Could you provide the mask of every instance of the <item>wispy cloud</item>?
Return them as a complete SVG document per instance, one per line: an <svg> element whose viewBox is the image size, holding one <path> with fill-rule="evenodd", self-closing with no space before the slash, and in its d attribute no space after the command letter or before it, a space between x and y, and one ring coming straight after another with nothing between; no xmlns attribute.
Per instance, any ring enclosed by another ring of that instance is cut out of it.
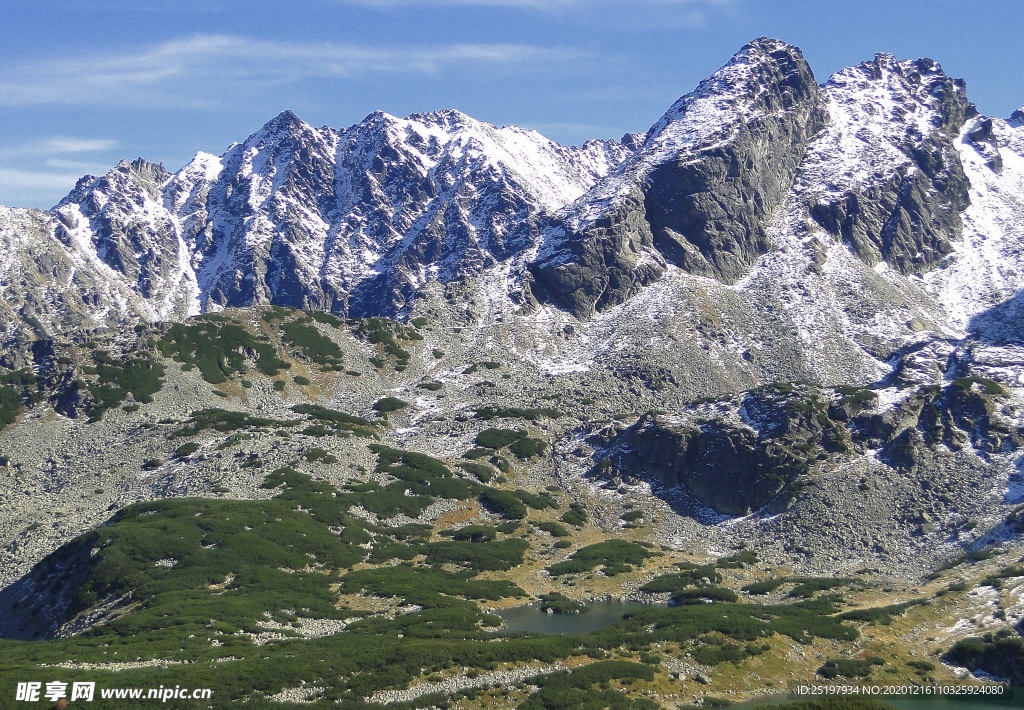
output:
<svg viewBox="0 0 1024 710"><path fill-rule="evenodd" d="M0 148L0 157L16 157L59 156L76 155L86 153L98 153L111 150L117 146L117 141L110 139L103 139L66 136L52 136L21 143L15 146L4 147Z"/></svg>
<svg viewBox="0 0 1024 710"><path fill-rule="evenodd" d="M65 153L76 153L99 152L110 150L116 146L117 142L111 139L98 139L63 136L57 136L41 140L38 145L39 152Z"/></svg>
<svg viewBox="0 0 1024 710"><path fill-rule="evenodd" d="M228 35L200 35L163 43L145 51L23 62L0 69L0 105L91 104L144 105L154 103L181 106L210 106L226 100L225 92L238 95L257 88L315 78L351 79L379 73L408 74L434 74L468 66L506 72L561 63L582 57L578 50L512 44L457 44L427 47L379 47L333 43L310 43L267 41Z"/></svg>
<svg viewBox="0 0 1024 710"><path fill-rule="evenodd" d="M73 186L82 175L81 173L61 173L49 171L41 171L6 168L0 168L0 188L12 188L18 190L53 190L66 191Z"/></svg>

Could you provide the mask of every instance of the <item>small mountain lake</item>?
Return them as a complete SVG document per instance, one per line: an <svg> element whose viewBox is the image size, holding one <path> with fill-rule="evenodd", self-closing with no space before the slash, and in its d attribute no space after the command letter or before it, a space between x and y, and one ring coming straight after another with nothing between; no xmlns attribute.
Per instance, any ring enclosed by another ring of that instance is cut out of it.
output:
<svg viewBox="0 0 1024 710"><path fill-rule="evenodd" d="M610 627L630 612L651 608L651 604L636 602L604 600L585 603L587 611L574 614L547 613L536 603L494 611L505 622L498 632L524 632L560 635L589 633ZM1024 690L1007 688L1004 696L985 696L972 698L961 696L868 696L882 702L901 710L994 710L998 708L1024 708ZM824 696L798 696L794 694L786 694L735 705L735 709L760 708L766 710L792 701L820 699Z"/></svg>
<svg viewBox="0 0 1024 710"><path fill-rule="evenodd" d="M606 628L622 620L623 615L633 611L650 608L650 604L635 602L608 600L585 603L587 611L573 614L560 614L543 612L539 603L526 605L500 610L493 612L503 619L504 625L497 631L542 633L558 635L575 634L586 634Z"/></svg>

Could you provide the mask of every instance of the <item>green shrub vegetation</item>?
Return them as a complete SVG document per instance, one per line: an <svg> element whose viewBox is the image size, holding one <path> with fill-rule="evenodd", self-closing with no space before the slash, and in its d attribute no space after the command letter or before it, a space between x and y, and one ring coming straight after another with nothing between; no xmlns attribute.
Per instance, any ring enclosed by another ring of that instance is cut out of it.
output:
<svg viewBox="0 0 1024 710"><path fill-rule="evenodd" d="M756 582L743 586L741 589L751 595L766 595L776 590L787 582L787 578L774 578Z"/></svg>
<svg viewBox="0 0 1024 710"><path fill-rule="evenodd" d="M512 493L498 489L488 488L481 493L479 497L480 504L489 511L509 520L520 520L527 517L527 507L518 496Z"/></svg>
<svg viewBox="0 0 1024 710"><path fill-rule="evenodd" d="M560 521L577 527L581 527L587 523L589 519L589 515L584 507L577 503L571 503L568 510L560 517Z"/></svg>
<svg viewBox="0 0 1024 710"><path fill-rule="evenodd" d="M610 540L580 548L568 560L551 565L547 569L550 575L557 576L590 572L600 565L605 575L612 576L632 570L632 565L642 564L646 559L661 554L652 552L640 544L621 540Z"/></svg>
<svg viewBox="0 0 1024 710"><path fill-rule="evenodd" d="M23 404L21 394L15 387L9 386L2 386L0 389L0 428L14 423L21 412Z"/></svg>
<svg viewBox="0 0 1024 710"><path fill-rule="evenodd" d="M498 571L509 570L521 564L529 544L520 538L508 538L500 541L476 542L445 541L426 544L419 549L425 555L427 563L436 565L449 564L459 565L475 571Z"/></svg>
<svg viewBox="0 0 1024 710"><path fill-rule="evenodd" d="M380 413L387 413L400 410L408 406L408 403L398 398L389 395L388 397L382 398L376 401L373 406L374 410Z"/></svg>
<svg viewBox="0 0 1024 710"><path fill-rule="evenodd" d="M164 366L145 353L120 358L116 358L101 350L94 351L96 382L86 385L93 399L89 421L99 421L107 410L120 406L126 399L129 393L137 402L146 403L152 402L153 395L160 391L165 370Z"/></svg>
<svg viewBox="0 0 1024 710"><path fill-rule="evenodd" d="M280 369L280 359L274 347L269 343L256 337L243 325L230 321L205 316L192 319L188 322L172 324L156 345L163 355L181 362L186 369L197 367L205 380L213 384L218 384L237 374L246 373L248 360L252 359L259 371L268 376L277 375Z"/></svg>
<svg viewBox="0 0 1024 710"><path fill-rule="evenodd" d="M281 327L282 339L298 348L306 358L320 365L323 370L331 370L344 371L343 354L339 346L331 339L323 335L313 324L314 319L311 315L285 322Z"/></svg>
<svg viewBox="0 0 1024 710"><path fill-rule="evenodd" d="M323 448L314 447L307 450L303 453L303 458L309 462L321 462L327 464L331 464L336 463L338 459Z"/></svg>
<svg viewBox="0 0 1024 710"><path fill-rule="evenodd" d="M470 525L446 533L456 541L483 542L488 542L497 539L498 531L493 526L477 525Z"/></svg>
<svg viewBox="0 0 1024 710"><path fill-rule="evenodd" d="M818 669L818 674L829 679L841 677L846 678L868 678L874 666L884 665L884 661L876 656L865 659L831 659Z"/></svg>
<svg viewBox="0 0 1024 710"><path fill-rule="evenodd" d="M534 681L540 689L519 706L521 710L655 710L660 706L645 698L630 698L618 690L608 688L609 682L614 681L653 680L655 671L651 666L622 661L601 661L572 670L543 676Z"/></svg>
<svg viewBox="0 0 1024 710"><path fill-rule="evenodd" d="M400 341L410 342L424 339L415 329L385 318L370 318L361 320L351 320L347 322L353 330L354 335L372 344L378 345L384 358L370 359L378 369L382 369L389 359L393 361L396 367L406 368L411 358L411 354L401 346Z"/></svg>
<svg viewBox="0 0 1024 710"><path fill-rule="evenodd" d="M461 462L457 465L464 470L472 474L479 480L484 483L488 483L494 476L494 469L487 465L473 462Z"/></svg>
<svg viewBox="0 0 1024 710"><path fill-rule="evenodd" d="M172 458L179 459L183 459L190 456L200 449L200 445L195 442L187 442L179 446L172 454Z"/></svg>
<svg viewBox="0 0 1024 710"><path fill-rule="evenodd" d="M513 493L524 503L533 510L558 509L559 505L557 501L547 492L536 494L520 489L516 489Z"/></svg>
<svg viewBox="0 0 1024 710"><path fill-rule="evenodd" d="M559 411L548 407L534 408L501 407L496 406L484 406L476 410L474 418L487 421L497 418L521 418L536 422L543 418L557 419L564 415Z"/></svg>
<svg viewBox="0 0 1024 710"><path fill-rule="evenodd" d="M689 587L698 586L705 586L717 583L722 580L722 576L713 565L695 566L677 573L659 576L641 587L641 591L649 593L664 593L675 594Z"/></svg>
<svg viewBox="0 0 1024 710"><path fill-rule="evenodd" d="M788 580L796 583L793 589L789 592L789 596L794 597L808 598L820 591L825 591L848 585L856 581L848 578L824 578L802 577L795 577Z"/></svg>
<svg viewBox="0 0 1024 710"><path fill-rule="evenodd" d="M848 406L854 409L862 409L873 405L878 399L877 393L870 389L861 387L843 385L836 388L836 390L841 396L841 401L843 405Z"/></svg>
<svg viewBox="0 0 1024 710"><path fill-rule="evenodd" d="M542 455L546 449L546 444L541 440L529 437L525 430L500 429L491 427L480 432L475 439L476 446L484 449L497 450L507 447L518 459L525 460Z"/></svg>
<svg viewBox="0 0 1024 710"><path fill-rule="evenodd" d="M324 434L331 430L335 433L348 433L367 438L377 438L376 429L378 425L370 420L313 404L300 404L292 407L292 411L304 415L310 420L315 421L317 426L323 427ZM306 433L310 432L307 428Z"/></svg>
<svg viewBox="0 0 1024 710"><path fill-rule="evenodd" d="M590 610L586 605L578 603L558 592L540 595L540 607L542 611L560 614L567 614L584 613Z"/></svg>
<svg viewBox="0 0 1024 710"><path fill-rule="evenodd" d="M520 430L516 430L500 429L492 427L484 430L476 436L475 443L480 447L496 450L506 447L512 443L527 435L526 431Z"/></svg>
<svg viewBox="0 0 1024 710"><path fill-rule="evenodd" d="M700 604L708 602L734 602L738 601L738 595L730 589L718 586L703 586L696 588L683 590L673 595L671 602L676 605L683 604Z"/></svg>
<svg viewBox="0 0 1024 710"><path fill-rule="evenodd" d="M1003 629L995 633L988 633L980 637L968 637L957 642L944 656L944 660L955 665L965 667L972 671L981 671L997 677L1007 679L1015 686L1024 685L1024 640L1020 635L1009 629Z"/></svg>
<svg viewBox="0 0 1024 710"><path fill-rule="evenodd" d="M857 609L845 612L839 615L840 619L851 621L865 622L874 624L889 625L894 618L903 614L911 607L927 603L923 598L897 604L886 606Z"/></svg>
<svg viewBox="0 0 1024 710"><path fill-rule="evenodd" d="M247 412L233 411L216 408L211 408L193 412L185 426L174 432L172 436L183 437L195 436L205 430L214 430L220 432L234 432L244 429L252 429L258 431L264 431L272 427L285 427L297 425L298 420L289 421L250 416Z"/></svg>
<svg viewBox="0 0 1024 710"><path fill-rule="evenodd" d="M324 325L327 325L339 329L345 325L344 321L333 314L321 311L310 311L306 314L314 320Z"/></svg>
<svg viewBox="0 0 1024 710"><path fill-rule="evenodd" d="M971 376L954 379L952 385L960 389L967 390L972 388L975 384L980 385L984 394L988 395L1005 396L1007 392L1004 387L995 381L984 377Z"/></svg>
<svg viewBox="0 0 1024 710"><path fill-rule="evenodd" d="M545 521L536 523L535 526L540 530L547 533L556 538L561 538L570 537L571 535L570 531L562 525L555 522Z"/></svg>
<svg viewBox="0 0 1024 710"><path fill-rule="evenodd" d="M755 552L744 550L733 555L717 559L716 566L721 569L732 569L741 568L755 564L759 561Z"/></svg>

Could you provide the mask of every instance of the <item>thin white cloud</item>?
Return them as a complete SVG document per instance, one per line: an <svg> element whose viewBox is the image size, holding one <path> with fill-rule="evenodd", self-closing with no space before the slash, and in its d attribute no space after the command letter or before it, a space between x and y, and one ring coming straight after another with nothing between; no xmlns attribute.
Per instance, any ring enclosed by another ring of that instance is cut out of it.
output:
<svg viewBox="0 0 1024 710"><path fill-rule="evenodd" d="M111 165L103 163L55 158L44 160L44 165L50 168L79 171L79 175L88 173L95 174L104 173L110 169Z"/></svg>
<svg viewBox="0 0 1024 710"><path fill-rule="evenodd" d="M72 153L101 152L109 150L117 146L117 141L110 139L95 139L65 136L56 136L39 141L38 151L42 153L57 153L61 154Z"/></svg>
<svg viewBox="0 0 1024 710"><path fill-rule="evenodd" d="M20 190L55 190L66 191L73 187L77 181L81 177L81 173L62 173L47 171L25 170L6 168L0 168L0 188Z"/></svg>
<svg viewBox="0 0 1024 710"><path fill-rule="evenodd" d="M145 105L152 104L207 106L226 100L225 93L239 95L256 88L314 78L356 78L377 73L410 74L434 74L461 67L488 68L494 71L513 71L571 61L582 56L579 51L514 44L458 44L416 48L391 48L332 43L279 42L224 35L200 35L167 42L145 51L26 62L0 69L0 105L91 104Z"/></svg>
<svg viewBox="0 0 1024 710"><path fill-rule="evenodd" d="M72 156L81 156L86 154L103 153L116 148L118 144L116 140L65 136L52 136L0 147L0 158L7 160L14 159L30 159L35 162L49 158L52 162Z"/></svg>

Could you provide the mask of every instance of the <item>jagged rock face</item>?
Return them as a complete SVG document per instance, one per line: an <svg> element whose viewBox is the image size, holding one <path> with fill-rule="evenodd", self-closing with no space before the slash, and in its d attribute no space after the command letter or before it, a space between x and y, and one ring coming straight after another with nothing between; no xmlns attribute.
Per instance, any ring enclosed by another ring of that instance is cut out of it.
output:
<svg viewBox="0 0 1024 710"><path fill-rule="evenodd" d="M781 385L746 393L733 400L734 409L717 407L686 419L649 414L620 434L604 448L603 461L592 472L602 476L615 475L651 481L668 488L684 487L695 499L722 515L745 515L765 507L776 512L807 482L803 479L818 461L874 450L891 467L906 471L916 470L922 458L941 445L951 452L969 447L981 455L1016 451L1024 441L1022 434L1000 411L1004 390L989 379L970 377L955 380L948 386L930 385L905 389L896 406L878 408L876 392L844 387L835 392Z"/></svg>
<svg viewBox="0 0 1024 710"><path fill-rule="evenodd" d="M799 50L776 40L762 39L747 45L724 67L675 104L649 132L641 150L618 171L561 215L561 223L550 231L532 273L554 301L582 317L624 300L661 275L666 260L691 273L731 282L742 276L753 261L768 250L767 219L787 196L809 140L823 127L826 118L811 71Z"/></svg>
<svg viewBox="0 0 1024 710"><path fill-rule="evenodd" d="M141 160L121 164L101 178L86 177L50 214L8 210L4 219L23 233L4 238L25 265L4 287L3 305L14 323L32 316L50 331L179 318L224 307L274 303L360 316L406 316L431 283L453 284L445 293L466 292L487 281L488 298L523 314L540 302L552 303L582 320L619 305L663 278L709 277L731 287L797 241L818 253L810 270L826 275L838 243L872 267L883 260L905 275L923 275L936 287L924 294L918 281L901 282L919 303L941 290L943 307L973 283L977 303L957 314L958 326L997 301L992 288L960 269L932 269L942 260L951 261L962 230L973 251L993 234L1011 238L1020 195L1020 122L974 117L962 83L945 76L932 61L900 62L886 55L839 73L819 88L798 48L764 38L745 46L728 64L675 104L646 134L565 147L515 127L496 128L451 110L399 118L376 112L349 129L313 128L286 111L219 157L202 153L174 175ZM964 231L964 212L972 198L985 202ZM1008 273L997 264L1013 246L1007 242L986 270ZM985 185L969 194L965 167L975 182L983 169ZM863 270L854 276L872 293L879 288ZM470 319L481 315L467 303L461 310ZM998 211L996 229L983 220Z"/></svg>
<svg viewBox="0 0 1024 710"><path fill-rule="evenodd" d="M132 290L147 300L167 299L175 303L162 311L167 315L183 316L189 312L189 291L179 292L183 275L180 269L183 254L178 241L174 217L163 208L161 188L171 176L162 166L149 163L140 158L130 163L123 161L103 177L81 181L74 191L54 209L57 220L54 236L68 247L75 238L71 232L82 230L91 244L98 259L125 280Z"/></svg>
<svg viewBox="0 0 1024 710"><path fill-rule="evenodd" d="M819 451L838 452L849 449L849 437L844 428L825 413L829 405L815 393L795 392L779 393L773 390L747 393L738 402L744 421L718 417L704 417L689 421L677 421L661 416L646 416L624 432L610 448L608 457L613 469L621 473L655 481L670 488L683 486L700 502L721 514L744 515L761 508L778 496L801 475L806 474Z"/></svg>
<svg viewBox="0 0 1024 710"><path fill-rule="evenodd" d="M730 136L721 141L709 136L708 146L699 145L656 167L646 181L644 208L653 234L655 247L670 261L690 273L717 278L730 283L740 278L754 261L770 247L764 230L770 214L785 200L810 139L825 125L826 115L820 104L818 87L802 55L790 47L770 41L747 45L715 81L731 88L743 80L751 83L747 90L755 92ZM698 108L696 98L682 102L672 109L682 117ZM746 62L750 79L729 77L727 71Z"/></svg>
<svg viewBox="0 0 1024 710"><path fill-rule="evenodd" d="M954 143L966 119L976 113L966 98L964 82L947 77L930 58L904 63L881 53L872 61L839 72L823 87L833 119L827 132L810 148L803 176L818 186L810 195L811 215L827 230L846 241L858 256L873 265L883 260L904 274L920 274L929 270L952 251L952 242L959 239L963 225L960 214L969 204L969 184Z"/></svg>
<svg viewBox="0 0 1024 710"><path fill-rule="evenodd" d="M167 186L173 203L190 212L184 238L192 245L204 307L239 306L265 302L360 315L396 315L425 282L466 278L530 246L529 233L540 215L577 196L630 152L615 142L592 142L581 148L561 147L523 129L490 127L452 110L400 119L377 112L350 129L312 128L287 111L218 159L201 155Z"/></svg>
<svg viewBox="0 0 1024 710"><path fill-rule="evenodd" d="M614 458L617 470L670 487L683 486L703 504L722 514L743 515L760 508L782 490L788 478L797 474L798 462L789 459L782 451L759 445L757 435L750 430L723 422L709 421L700 426L673 426L654 417L638 422L628 433L628 445L622 440L623 452ZM786 479L779 474L786 471Z"/></svg>
<svg viewBox="0 0 1024 710"><path fill-rule="evenodd" d="M52 215L34 210L0 208L0 315L0 336L4 343L3 365L12 369L25 365L17 360L26 355L29 340L49 334L79 332L85 329L114 326L126 319L152 319L158 317L118 272L111 268L99 258L93 244L85 240L82 232L72 232L70 242L66 244L53 237L60 224Z"/></svg>

